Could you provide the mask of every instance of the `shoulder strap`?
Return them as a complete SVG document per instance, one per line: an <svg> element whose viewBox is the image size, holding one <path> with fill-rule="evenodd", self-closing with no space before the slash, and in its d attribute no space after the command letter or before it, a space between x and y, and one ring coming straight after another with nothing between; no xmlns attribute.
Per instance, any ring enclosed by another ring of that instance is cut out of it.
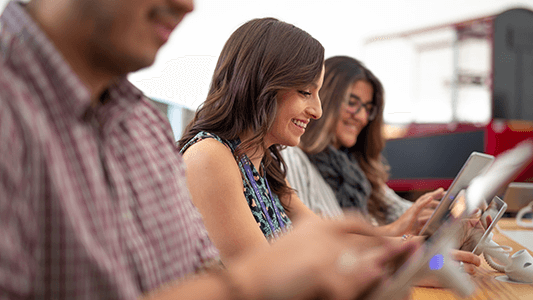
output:
<svg viewBox="0 0 533 300"><path fill-rule="evenodd" d="M215 139L216 140L223 144L227 147L234 153L235 149L234 143L232 143L229 141L223 139L216 135L212 133L201 131L188 141L180 151L180 154L182 154L191 146L202 140L209 138Z"/></svg>

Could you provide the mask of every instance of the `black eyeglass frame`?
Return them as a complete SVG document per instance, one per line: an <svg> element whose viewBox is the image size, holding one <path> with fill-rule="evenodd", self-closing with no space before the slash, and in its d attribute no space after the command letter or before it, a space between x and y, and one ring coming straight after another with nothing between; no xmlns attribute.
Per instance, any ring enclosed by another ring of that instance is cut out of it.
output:
<svg viewBox="0 0 533 300"><path fill-rule="evenodd" d="M377 115L378 109L378 107L372 102L371 102L364 104L363 103L360 99L356 98L357 97L350 96L348 100L343 103L346 105L346 111L351 114L355 115L360 112L363 106L367 114L368 121L371 121L375 119ZM350 102L355 100L356 104L351 106Z"/></svg>

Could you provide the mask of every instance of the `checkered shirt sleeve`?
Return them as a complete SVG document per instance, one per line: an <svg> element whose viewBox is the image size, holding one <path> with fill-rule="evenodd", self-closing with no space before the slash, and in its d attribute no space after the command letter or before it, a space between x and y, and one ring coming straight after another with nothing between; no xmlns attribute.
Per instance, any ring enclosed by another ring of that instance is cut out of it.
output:
<svg viewBox="0 0 533 300"><path fill-rule="evenodd" d="M53 45L17 4L12 1L1 16L0 46L0 299L134 299L167 283L182 280L219 255L209 240L200 215L192 203L185 182L184 164L175 147L170 127L162 114L149 104L140 92L124 78L111 85L105 104L93 107L87 90Z"/></svg>

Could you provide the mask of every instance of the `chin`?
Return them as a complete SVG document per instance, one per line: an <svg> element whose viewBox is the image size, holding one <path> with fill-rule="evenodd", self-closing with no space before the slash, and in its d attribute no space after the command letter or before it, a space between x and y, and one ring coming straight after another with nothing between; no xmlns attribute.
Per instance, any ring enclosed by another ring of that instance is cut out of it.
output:
<svg viewBox="0 0 533 300"><path fill-rule="evenodd" d="M341 140L341 145L346 148L350 148L354 146L356 143L357 139L348 138L346 139Z"/></svg>
<svg viewBox="0 0 533 300"><path fill-rule="evenodd" d="M299 138L295 140L293 139L284 141L284 143L282 143L282 145L292 147L294 147L298 145L300 141L300 138Z"/></svg>
<svg viewBox="0 0 533 300"><path fill-rule="evenodd" d="M128 73L137 71L144 68L148 67L154 63L155 57L143 56L131 56L127 57L123 57L121 59L114 57L106 57L105 60L100 60L100 62L105 69L114 74L118 76L122 76L128 74ZM114 63L108 63L112 61Z"/></svg>
<svg viewBox="0 0 533 300"><path fill-rule="evenodd" d="M158 45L150 44L147 42L145 46L131 49L124 49L122 57L123 63L126 67L128 69L127 72L132 72L151 66L155 62L156 56L160 48Z"/></svg>
<svg viewBox="0 0 533 300"><path fill-rule="evenodd" d="M291 142L283 143L282 145L290 147L294 147L298 145L299 144L299 140L298 142Z"/></svg>
<svg viewBox="0 0 533 300"><path fill-rule="evenodd" d="M155 53L154 55L150 55L140 56L134 59L132 59L129 65L129 69L128 72L133 72L149 67L154 63L155 59Z"/></svg>

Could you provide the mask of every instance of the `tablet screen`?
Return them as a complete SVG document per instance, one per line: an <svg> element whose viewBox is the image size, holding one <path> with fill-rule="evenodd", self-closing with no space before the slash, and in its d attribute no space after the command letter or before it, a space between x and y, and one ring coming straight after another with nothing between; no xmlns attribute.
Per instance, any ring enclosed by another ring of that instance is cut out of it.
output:
<svg viewBox="0 0 533 300"><path fill-rule="evenodd" d="M451 206L457 197L460 191L469 186L471 180L486 170L494 160L494 156L476 152L473 152L469 157L459 172L430 218L420 232L419 235L425 235L429 236L433 234L447 217Z"/></svg>
<svg viewBox="0 0 533 300"><path fill-rule="evenodd" d="M378 287L374 291L368 298L373 300L399 298L406 296L412 283L423 276L427 276L427 272L432 269L431 263L434 258L446 256L453 244L459 242L458 238L464 227L463 221L474 213L476 208L482 206L479 215L481 216L480 225L490 230L505 209L505 205L499 207L499 201L493 199L497 191L514 179L533 159L533 141L528 141L520 144L511 150L501 154L488 170L481 175L469 180L470 184L464 193L465 197L460 194L444 207L442 216L435 219L439 224L438 228L403 265ZM454 268L447 268L454 265L443 263L436 272L447 270L445 275L438 278L445 280L452 281L451 287L465 295L471 294L473 285L468 283L469 277L456 272ZM486 203L487 199L492 199L495 203ZM495 210L499 211L493 218L493 214Z"/></svg>
<svg viewBox="0 0 533 300"><path fill-rule="evenodd" d="M466 222L470 223L466 233L464 234L465 238L462 242L461 250L472 252L479 256L477 252L479 244L483 242L491 232L495 225L503 215L506 210L506 204L496 195L487 206L474 214L471 219Z"/></svg>

